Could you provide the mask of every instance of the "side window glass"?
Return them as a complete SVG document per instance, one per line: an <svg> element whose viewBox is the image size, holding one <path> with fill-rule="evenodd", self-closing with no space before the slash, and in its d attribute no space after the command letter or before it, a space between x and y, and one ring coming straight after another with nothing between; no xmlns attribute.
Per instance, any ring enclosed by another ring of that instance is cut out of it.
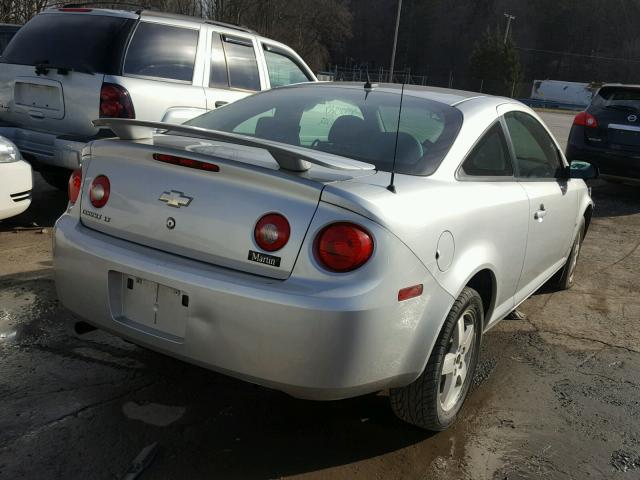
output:
<svg viewBox="0 0 640 480"><path fill-rule="evenodd" d="M138 27L130 44L124 66L124 73L127 74L192 82L196 52L199 34L198 30L177 27L145 22L141 22Z"/></svg>
<svg viewBox="0 0 640 480"><path fill-rule="evenodd" d="M496 177L508 177L513 176L513 169L504 134L500 123L496 123L483 137L470 154L462 165L462 169L465 174L469 176Z"/></svg>
<svg viewBox="0 0 640 480"><path fill-rule="evenodd" d="M506 124L514 147L519 174L520 178L551 179L560 177L562 165L556 146L542 125L534 117L522 112L510 112L505 115Z"/></svg>
<svg viewBox="0 0 640 480"><path fill-rule="evenodd" d="M230 87L246 90L258 91L261 87L257 62L254 48L252 41L241 39L237 39L233 37L224 36L224 49L228 66L229 80Z"/></svg>
<svg viewBox="0 0 640 480"><path fill-rule="evenodd" d="M309 79L302 69L289 57L274 51L268 50L266 46L264 51L271 87L277 87L297 83L308 82Z"/></svg>
<svg viewBox="0 0 640 480"><path fill-rule="evenodd" d="M300 120L300 144L304 146L312 146L336 140L330 137L346 136L350 133L348 129L343 130L338 126L333 130L334 124L338 118L344 117L340 123L360 123L358 120L362 121L363 115L359 107L339 100L332 100L317 104L311 108L304 111Z"/></svg>
<svg viewBox="0 0 640 480"><path fill-rule="evenodd" d="M214 32L212 36L211 57L209 87L228 88L229 84L227 69L227 65L221 38L220 34Z"/></svg>

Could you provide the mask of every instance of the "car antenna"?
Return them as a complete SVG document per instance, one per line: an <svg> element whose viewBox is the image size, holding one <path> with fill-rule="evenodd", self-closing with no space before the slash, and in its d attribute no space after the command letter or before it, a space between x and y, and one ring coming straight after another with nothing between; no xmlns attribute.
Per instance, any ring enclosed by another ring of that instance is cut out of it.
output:
<svg viewBox="0 0 640 480"><path fill-rule="evenodd" d="M366 72L366 77L367 81L364 85L365 95L365 100L366 100L369 94L373 91L376 86L377 88L377 84L371 84L368 68Z"/></svg>
<svg viewBox="0 0 640 480"><path fill-rule="evenodd" d="M394 184L395 176L395 170L397 155L398 144L399 130L401 118L404 90L405 84L403 81L401 88L401 95L398 114L397 127L394 149L394 156L392 165L391 178L390 183L386 189L393 193L396 193L396 189Z"/></svg>

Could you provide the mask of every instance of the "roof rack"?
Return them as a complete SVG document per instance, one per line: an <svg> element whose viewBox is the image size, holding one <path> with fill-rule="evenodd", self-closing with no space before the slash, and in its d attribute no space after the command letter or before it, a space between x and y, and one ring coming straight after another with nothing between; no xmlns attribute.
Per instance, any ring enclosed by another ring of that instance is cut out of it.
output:
<svg viewBox="0 0 640 480"><path fill-rule="evenodd" d="M132 7L136 8L135 13L139 15L145 14L160 17L175 19L181 19L191 21L195 21L253 34L257 33L253 30L243 26L191 16L166 12L156 10L151 6L147 4L128 2L116 2L107 0L105 1L67 3L61 2L50 4L50 7L57 8L76 8L89 7L93 5L103 6L107 6L114 9L121 9L118 7Z"/></svg>
<svg viewBox="0 0 640 480"><path fill-rule="evenodd" d="M147 9L152 8L147 4L135 3L131 2L107 1L96 1L92 2L81 2L69 3L59 2L48 5L54 8L76 8L89 7L94 5L101 6L106 6L111 7L108 9L121 9L118 7L133 7L139 9Z"/></svg>
<svg viewBox="0 0 640 480"><path fill-rule="evenodd" d="M218 26L248 33L255 34L256 32L246 27L206 19L198 17L159 11L157 10L150 10L146 9L135 12L141 15L146 14L153 16L179 20L181 19L189 21L197 21L199 22Z"/></svg>

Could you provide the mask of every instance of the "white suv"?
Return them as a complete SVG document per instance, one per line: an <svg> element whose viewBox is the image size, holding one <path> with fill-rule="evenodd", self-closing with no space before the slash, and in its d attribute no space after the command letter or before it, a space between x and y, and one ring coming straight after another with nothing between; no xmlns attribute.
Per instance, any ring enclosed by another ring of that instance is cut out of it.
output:
<svg viewBox="0 0 640 480"><path fill-rule="evenodd" d="M79 166L82 149L89 140L112 136L110 131L94 127L91 122L98 118L123 118L180 123L203 113L261 90L293 83L316 81L314 74L299 56L287 46L260 36L244 28L196 18L150 11L135 12L85 8L54 8L37 15L15 35L0 59L0 134L11 139L51 185L66 189L70 171Z"/></svg>

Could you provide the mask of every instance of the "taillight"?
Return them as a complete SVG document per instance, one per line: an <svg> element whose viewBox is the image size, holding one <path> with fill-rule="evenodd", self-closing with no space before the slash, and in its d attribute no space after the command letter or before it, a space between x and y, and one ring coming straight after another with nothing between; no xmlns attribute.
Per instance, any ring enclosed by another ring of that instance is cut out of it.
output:
<svg viewBox="0 0 640 480"><path fill-rule="evenodd" d="M135 113L129 93L126 89L119 85L107 83L103 83L100 94L100 118L126 118L131 119L135 118Z"/></svg>
<svg viewBox="0 0 640 480"><path fill-rule="evenodd" d="M95 177L91 184L89 191L90 202L94 207L98 208L102 208L108 201L110 193L110 183L109 178L103 175L98 175L100 176Z"/></svg>
<svg viewBox="0 0 640 480"><path fill-rule="evenodd" d="M358 268L368 261L373 252L373 240L368 232L356 224L342 222L329 225L322 230L316 238L315 247L316 256L319 262L326 268L331 271L338 272L348 272Z"/></svg>
<svg viewBox="0 0 640 480"><path fill-rule="evenodd" d="M69 179L68 186L68 193L69 201L72 205L75 204L79 196L81 190L82 180L82 169L74 169Z"/></svg>
<svg viewBox="0 0 640 480"><path fill-rule="evenodd" d="M165 154L154 153L153 158L158 161L175 165L207 171L212 172L219 172L219 166L215 164L192 159Z"/></svg>
<svg viewBox="0 0 640 480"><path fill-rule="evenodd" d="M596 118L591 114L585 111L586 112L582 112L578 113L574 119L573 124L577 126L584 126L590 128L597 128L598 124Z"/></svg>
<svg viewBox="0 0 640 480"><path fill-rule="evenodd" d="M276 213L271 213L265 215L259 219L255 226L254 231L255 241L261 249L271 252L276 251L284 247L290 238L290 227L289 223L285 217Z"/></svg>

